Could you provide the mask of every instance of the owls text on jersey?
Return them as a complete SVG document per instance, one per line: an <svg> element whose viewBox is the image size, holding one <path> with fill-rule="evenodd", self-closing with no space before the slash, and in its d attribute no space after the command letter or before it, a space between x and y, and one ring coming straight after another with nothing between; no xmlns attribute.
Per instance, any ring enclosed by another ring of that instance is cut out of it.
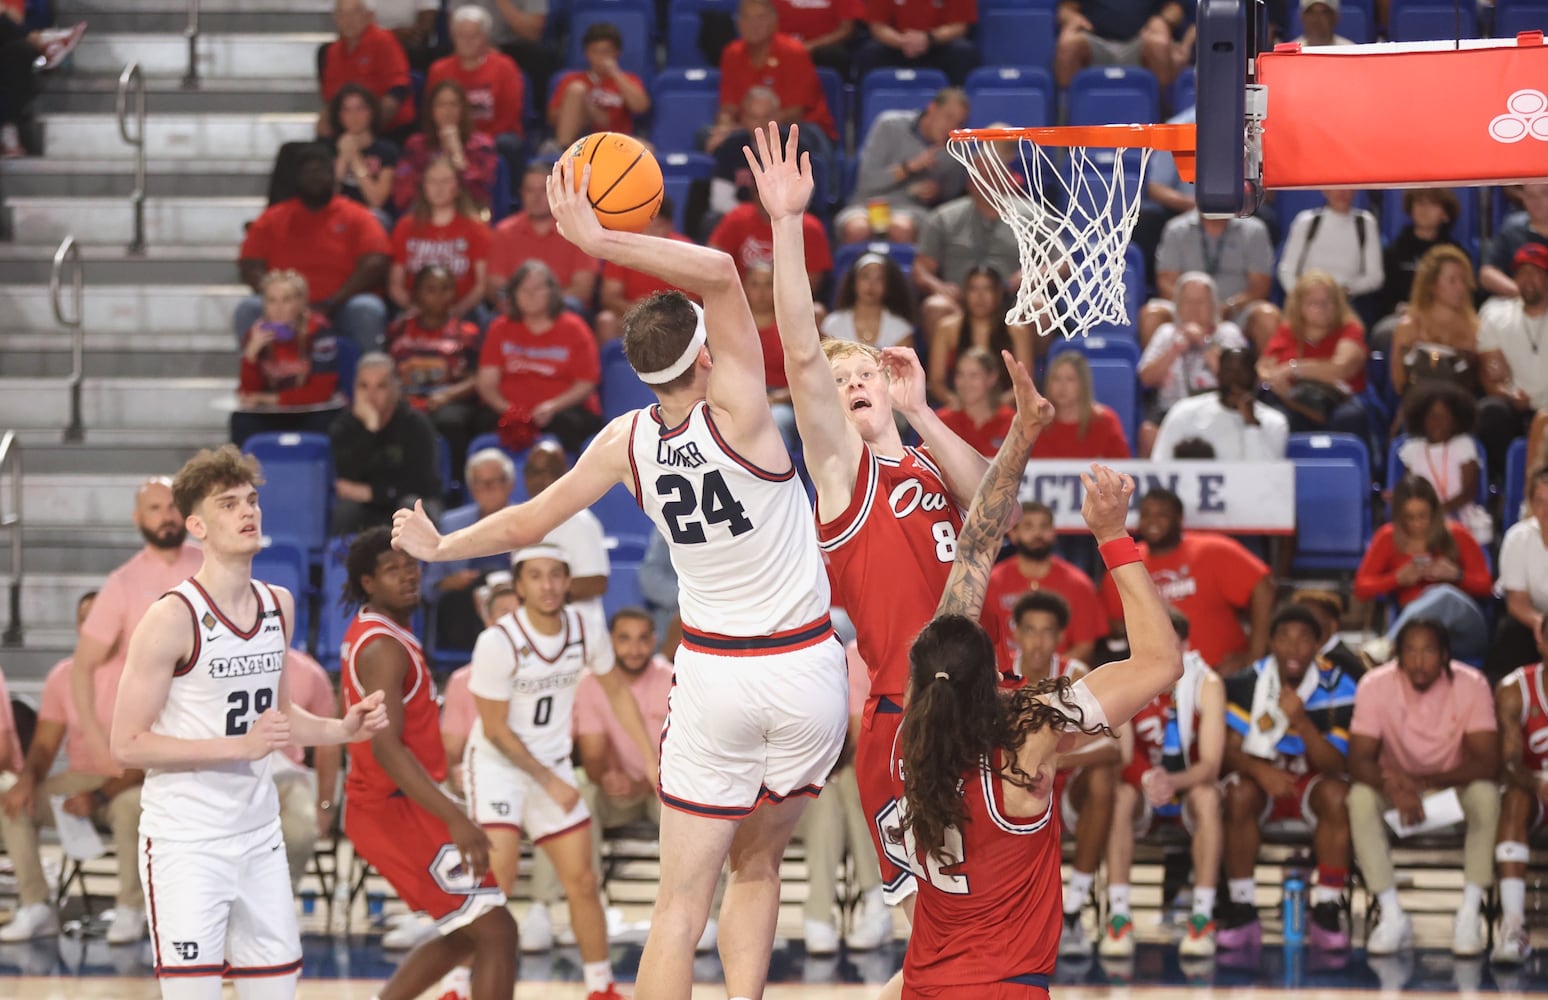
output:
<svg viewBox="0 0 1548 1000"><path fill-rule="evenodd" d="M827 618L830 602L829 582L818 547L812 505L793 468L777 474L762 469L735 453L715 425L707 402L701 400L678 427L665 427L657 405L635 412L630 428L629 455L635 496L642 509L670 543L671 560L679 576L681 619L691 631L731 637L761 637L800 628Z"/></svg>
<svg viewBox="0 0 1548 1000"><path fill-rule="evenodd" d="M562 612L562 626L558 635L542 635L532 625L524 608L504 616L481 634L475 645L468 689L477 697L492 701L508 701L507 724L535 759L549 765L568 758L572 748L572 718L577 686L585 670L601 675L613 669L612 650L605 637L588 637L583 614L569 606ZM484 734L482 721L476 721L470 737L497 755L500 750Z"/></svg>
<svg viewBox="0 0 1548 1000"><path fill-rule="evenodd" d="M188 606L194 629L194 645L190 657L176 669L163 707L150 731L182 739L236 738L246 734L250 725L265 711L275 707L286 648L284 615L274 590L264 583L251 583L260 610L255 622L244 630L228 619L192 577L168 593ZM193 840L254 831L278 819L278 803L269 755L254 761L210 762L196 769L149 769L143 785L141 834L163 840Z"/></svg>

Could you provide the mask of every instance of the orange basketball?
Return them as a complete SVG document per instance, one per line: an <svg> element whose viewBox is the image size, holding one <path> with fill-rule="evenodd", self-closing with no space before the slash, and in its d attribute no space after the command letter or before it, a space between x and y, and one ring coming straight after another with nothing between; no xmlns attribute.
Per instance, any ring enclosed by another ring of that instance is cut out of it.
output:
<svg viewBox="0 0 1548 1000"><path fill-rule="evenodd" d="M612 132L600 132L586 136L572 145L570 154L575 161L575 183L578 191L583 168L588 165L592 168L587 196L602 225L608 229L640 233L658 213L664 191L662 171L654 156L641 142L630 136Z"/></svg>

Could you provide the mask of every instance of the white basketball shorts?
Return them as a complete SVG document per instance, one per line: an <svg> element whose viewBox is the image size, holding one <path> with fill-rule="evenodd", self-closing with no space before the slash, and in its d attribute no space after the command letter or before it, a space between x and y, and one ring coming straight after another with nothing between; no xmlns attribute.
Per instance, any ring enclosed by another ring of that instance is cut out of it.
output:
<svg viewBox="0 0 1548 1000"><path fill-rule="evenodd" d="M585 827L591 820L583 798L579 797L572 808L564 810L533 777L515 766L504 755L480 742L470 740L465 755L465 783L470 813L475 822L484 827L524 830L535 845ZM577 784L572 763L567 759L549 766L555 774L573 787Z"/></svg>

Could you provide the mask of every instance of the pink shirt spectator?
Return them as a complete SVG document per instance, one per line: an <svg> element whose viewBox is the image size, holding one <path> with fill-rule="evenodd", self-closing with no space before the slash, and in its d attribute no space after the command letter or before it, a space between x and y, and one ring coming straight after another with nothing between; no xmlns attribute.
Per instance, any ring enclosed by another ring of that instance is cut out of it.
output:
<svg viewBox="0 0 1548 1000"><path fill-rule="evenodd" d="M114 648L107 665L122 668L129 639L134 629L152 605L175 586L195 574L202 566L202 553L197 547L185 544L175 561L168 565L148 545L110 574L101 589L81 629L82 635Z"/></svg>
<svg viewBox="0 0 1548 1000"><path fill-rule="evenodd" d="M52 668L45 680L38 717L40 722L46 721L61 724L65 730L65 748L71 772L106 775L116 774L117 770L100 761L93 760L82 728L78 723L78 717L70 690L70 674L74 658L66 658ZM98 718L104 730L110 730L117 690L123 670L123 662L102 666L94 675L95 703Z"/></svg>
<svg viewBox="0 0 1548 1000"><path fill-rule="evenodd" d="M849 683L849 711L851 716L862 714L865 704L869 697L870 687L867 665L858 651L857 643L852 641L845 646L846 651Z"/></svg>
<svg viewBox="0 0 1548 1000"><path fill-rule="evenodd" d="M574 713L574 730L576 735L605 734L624 773L636 782L645 780L645 771L640 752L618 721L599 682L588 672L582 676L577 689ZM672 687L673 669L672 663L657 653L638 677L630 679L631 690L643 717L647 735L654 736L661 734L666 719L668 699Z"/></svg>
<svg viewBox="0 0 1548 1000"><path fill-rule="evenodd" d="M477 709L468 685L471 672L471 664L460 668L451 674L444 686L441 719L441 729L443 736L456 735L461 743L465 743L477 718Z"/></svg>
<svg viewBox="0 0 1548 1000"><path fill-rule="evenodd" d="M339 718L337 697L327 672L307 653L294 649L287 650L284 667L288 696L293 704L314 715L324 718ZM292 744L284 748L283 753L293 764L304 766L304 749Z"/></svg>
<svg viewBox="0 0 1548 1000"><path fill-rule="evenodd" d="M9 694L5 684L3 672L0 672L0 748L8 748L8 759L5 767L0 767L0 771L18 773L23 759Z"/></svg>
<svg viewBox="0 0 1548 1000"><path fill-rule="evenodd" d="M1453 661L1449 680L1444 673L1425 692L1416 691L1394 661L1365 674L1357 689L1351 734L1381 740L1381 765L1393 765L1409 774L1419 776L1436 774L1458 767L1462 763L1463 735L1473 732L1495 732L1497 727L1492 694L1488 681L1481 672L1461 662Z"/></svg>

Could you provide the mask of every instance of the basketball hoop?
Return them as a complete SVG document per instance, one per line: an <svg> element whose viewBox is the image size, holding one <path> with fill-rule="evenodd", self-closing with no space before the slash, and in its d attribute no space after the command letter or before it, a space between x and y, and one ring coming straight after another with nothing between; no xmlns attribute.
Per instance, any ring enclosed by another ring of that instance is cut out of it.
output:
<svg viewBox="0 0 1548 1000"><path fill-rule="evenodd" d="M1059 332L1069 339L1101 324L1126 325L1130 320L1125 303L1125 254L1138 216L1144 170L1151 152L1158 149L1173 153L1182 180L1193 181L1196 131L1192 123L1028 128L984 128L952 131L946 146L1016 236L1022 273L1014 304L1005 317L1009 325L1030 325L1042 335Z"/></svg>

